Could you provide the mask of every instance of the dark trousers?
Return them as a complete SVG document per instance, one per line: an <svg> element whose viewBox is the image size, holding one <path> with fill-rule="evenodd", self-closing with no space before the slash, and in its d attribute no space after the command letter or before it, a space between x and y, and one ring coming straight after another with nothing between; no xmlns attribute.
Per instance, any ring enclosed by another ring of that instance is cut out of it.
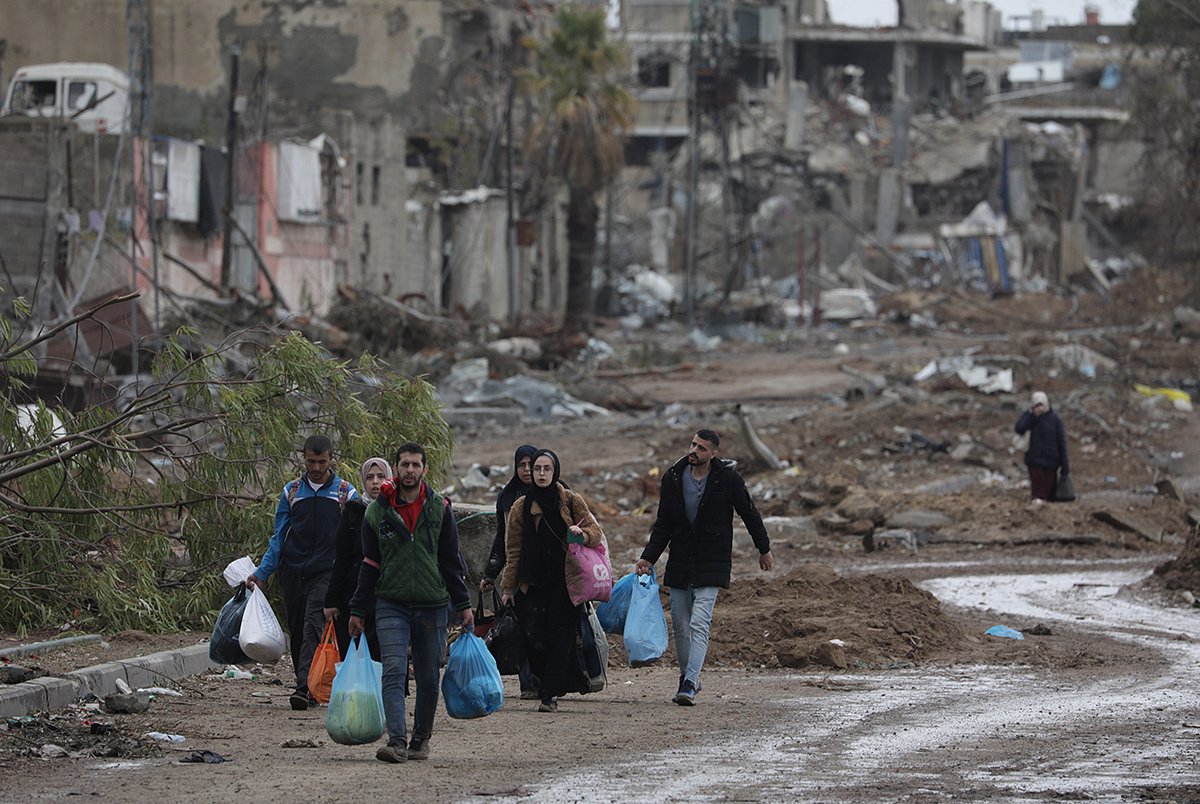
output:
<svg viewBox="0 0 1200 804"><path fill-rule="evenodd" d="M569 601L565 584L549 587L531 586L526 594L518 595L516 603L517 613L527 637L528 666L538 680L538 692L542 700L548 700L567 693L589 691L586 675L581 667L578 648L580 636L580 609Z"/></svg>
<svg viewBox="0 0 1200 804"><path fill-rule="evenodd" d="M296 687L307 689L307 676L316 647L319 643L325 624L323 607L330 576L329 572L307 576L286 567L280 567L279 572L291 656L296 678Z"/></svg>
<svg viewBox="0 0 1200 804"><path fill-rule="evenodd" d="M1031 498L1052 501L1057 483L1057 470L1029 465L1028 469L1031 485Z"/></svg>

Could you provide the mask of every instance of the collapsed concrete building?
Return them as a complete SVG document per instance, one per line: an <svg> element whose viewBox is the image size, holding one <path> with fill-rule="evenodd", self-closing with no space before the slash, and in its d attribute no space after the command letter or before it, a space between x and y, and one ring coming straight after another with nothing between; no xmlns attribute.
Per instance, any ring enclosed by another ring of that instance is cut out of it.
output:
<svg viewBox="0 0 1200 804"><path fill-rule="evenodd" d="M3 34L5 79L29 65L129 65L135 54L146 56L142 83L136 67L130 70L131 126L80 127L72 106L56 116L28 99L48 86L74 104L76 82L27 84L25 104L0 122L0 246L18 293L47 295L41 263L52 266L69 307L128 288L163 287L185 298L217 287L284 298L291 309L324 312L342 284L499 322L561 309L565 295L565 238L562 216L555 202L523 210L501 188L517 183L505 173L505 112L521 39L552 19L552 8L520 2L414 0L314 2L217 2L101 0L88 5L52 0L6 9ZM236 114L232 266L222 266L227 123ZM156 326L161 312L146 296L138 312Z"/></svg>
<svg viewBox="0 0 1200 804"><path fill-rule="evenodd" d="M1106 282L1097 266L1125 249L1101 218L1107 196L1128 194L1141 143L1123 128L1122 94L1098 79L1113 60L1113 49L1102 50L1084 71L1066 71L1054 94L1018 93L996 74L1018 60L1022 42L1055 37L1055 31L1004 32L998 10L986 2L898 2L897 26L870 29L834 24L822 1L701 3L715 12L700 32L687 4L668 0L624 0L621 33L632 55L631 72L640 103L622 195L646 218L635 239L647 244L635 257L658 271L683 272L688 197L698 198L698 272L722 298L747 281L785 278L823 263L835 269L818 278L818 283L887 289L909 282L968 281L1001 293L1034 276L1053 282ZM1085 48L1113 41L1114 27L1081 26L1072 36ZM699 176L689 188L690 144L698 151ZM700 98L698 125L688 114L692 98Z"/></svg>

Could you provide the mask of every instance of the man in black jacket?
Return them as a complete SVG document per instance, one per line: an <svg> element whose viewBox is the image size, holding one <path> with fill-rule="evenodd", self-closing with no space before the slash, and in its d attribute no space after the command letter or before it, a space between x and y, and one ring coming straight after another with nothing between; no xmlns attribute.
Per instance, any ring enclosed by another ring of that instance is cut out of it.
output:
<svg viewBox="0 0 1200 804"><path fill-rule="evenodd" d="M636 565L637 574L647 574L669 544L671 548L662 584L670 588L670 603L676 652L681 672L678 691L672 700L679 705L694 706L709 640L711 618L719 587L729 587L732 561L732 517L735 510L747 528L760 555L759 564L763 572L771 569L773 561L767 531L739 473L733 467L733 463L718 458L719 435L711 429L701 429L693 436L687 456L672 466L663 477L657 515L648 543Z"/></svg>

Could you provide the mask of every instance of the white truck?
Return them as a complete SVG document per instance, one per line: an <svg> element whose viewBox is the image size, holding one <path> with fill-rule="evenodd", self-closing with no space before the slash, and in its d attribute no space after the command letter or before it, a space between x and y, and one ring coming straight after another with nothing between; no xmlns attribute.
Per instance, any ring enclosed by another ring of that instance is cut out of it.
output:
<svg viewBox="0 0 1200 804"><path fill-rule="evenodd" d="M127 129L129 78L125 73L109 64L61 62L22 67L14 74L0 111L0 116L20 116L67 119L85 133L115 134L122 133Z"/></svg>

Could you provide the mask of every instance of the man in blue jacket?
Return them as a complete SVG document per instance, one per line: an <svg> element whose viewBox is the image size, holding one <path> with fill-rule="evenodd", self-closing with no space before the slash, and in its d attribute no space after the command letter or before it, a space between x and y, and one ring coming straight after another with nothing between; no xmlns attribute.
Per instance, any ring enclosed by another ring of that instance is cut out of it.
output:
<svg viewBox="0 0 1200 804"><path fill-rule="evenodd" d="M351 484L337 476L333 468L333 443L326 435L312 435L304 441L305 474L287 484L281 493L274 518L274 531L265 554L255 571L246 581L247 587L264 586L275 571L279 572L296 686L289 700L294 710L305 710L314 702L307 687L308 671L324 626L323 606L336 552L336 533L342 509L346 502L357 497L357 492Z"/></svg>
<svg viewBox="0 0 1200 804"><path fill-rule="evenodd" d="M383 698L389 741L377 750L376 759L391 763L427 759L439 692L440 662L445 651L449 608L456 610L466 631L473 627L473 614L460 550L456 520L449 500L439 494L424 481L428 468L424 446L408 441L396 451L394 480L386 482L365 512L362 527L363 556L357 588L350 604L349 632L352 638L362 632L366 613L373 608L381 654ZM405 696L410 646L416 690L411 741L405 741L408 735Z"/></svg>
<svg viewBox="0 0 1200 804"><path fill-rule="evenodd" d="M670 589L670 605L677 658L680 669L679 689L673 699L676 704L693 707L700 685L700 674L706 657L712 614L719 587L729 588L732 563L732 515L737 511L759 552L760 570L769 571L773 563L767 531L740 474L735 470L732 462L718 459L719 435L711 429L701 429L693 435L688 454L664 473L656 519L648 543L636 565L638 575L647 574L669 544L670 552L662 582Z"/></svg>

